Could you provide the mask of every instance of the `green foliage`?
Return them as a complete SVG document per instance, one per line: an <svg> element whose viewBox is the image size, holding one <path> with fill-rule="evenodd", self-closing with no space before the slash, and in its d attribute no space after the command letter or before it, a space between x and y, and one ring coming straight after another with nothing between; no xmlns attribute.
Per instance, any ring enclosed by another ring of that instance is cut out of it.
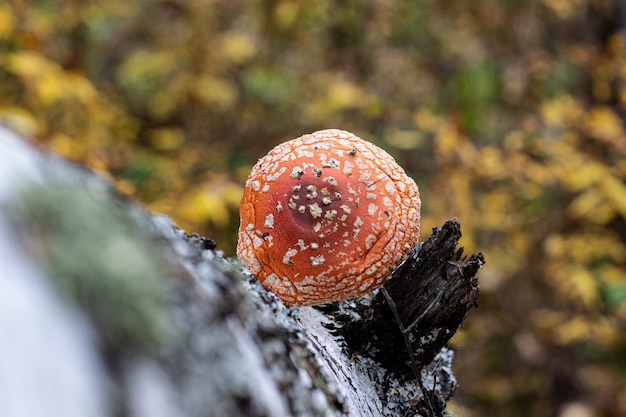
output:
<svg viewBox="0 0 626 417"><path fill-rule="evenodd" d="M461 123L469 133L478 133L485 132L485 128L493 114L493 109L501 93L499 74L500 70L495 64L488 61L473 63L467 67L459 69L458 73L454 74L449 85L451 91L447 94L453 107L461 111Z"/></svg>
<svg viewBox="0 0 626 417"><path fill-rule="evenodd" d="M11 0L0 7L0 120L97 170L110 174L119 188L156 210L171 215L182 228L211 236L228 254L234 254L241 187L253 163L277 143L321 128L342 127L386 148L419 183L423 202L422 230L426 231L452 217L461 219L466 250L484 252L488 262L482 274L481 305L454 340L461 351L457 358L462 415L557 415L575 404L597 415L626 415L625 375L622 356L626 346L626 138L623 117L626 106L626 43L614 25L619 12L614 2L594 0L462 1L405 0L296 2L291 0L163 1Z"/></svg>

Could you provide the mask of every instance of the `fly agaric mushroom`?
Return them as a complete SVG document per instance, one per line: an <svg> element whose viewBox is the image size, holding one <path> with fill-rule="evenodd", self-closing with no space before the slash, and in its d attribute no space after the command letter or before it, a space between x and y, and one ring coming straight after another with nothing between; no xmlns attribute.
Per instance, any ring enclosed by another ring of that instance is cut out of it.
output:
<svg viewBox="0 0 626 417"><path fill-rule="evenodd" d="M237 255L265 288L273 292L288 305L314 305L357 297L381 286L404 260L419 238L420 202L418 188L414 182L388 153L348 132L334 129L318 131L278 145L255 165L246 183L240 209L241 218Z"/></svg>

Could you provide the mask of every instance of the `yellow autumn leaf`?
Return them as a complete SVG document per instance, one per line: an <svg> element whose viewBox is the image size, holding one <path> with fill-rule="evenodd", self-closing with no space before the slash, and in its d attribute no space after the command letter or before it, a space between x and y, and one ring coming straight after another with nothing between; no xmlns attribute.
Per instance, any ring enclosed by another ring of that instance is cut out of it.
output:
<svg viewBox="0 0 626 417"><path fill-rule="evenodd" d="M37 119L33 114L26 110L18 107L0 107L0 124L7 126L16 132L26 137L30 137L38 135L43 128L42 121Z"/></svg>
<svg viewBox="0 0 626 417"><path fill-rule="evenodd" d="M220 106L224 108L230 108L235 104L239 94L235 86L228 80L208 75L203 75L195 80L194 86L192 93L199 99L208 104L212 104Z"/></svg>
<svg viewBox="0 0 626 417"><path fill-rule="evenodd" d="M321 121L327 123L329 118L343 111L355 109L360 109L368 103L369 96L360 86L340 77L330 74L323 73L315 76L318 83L319 89L316 96L306 104L306 113L309 118L319 123Z"/></svg>
<svg viewBox="0 0 626 417"><path fill-rule="evenodd" d="M68 92L73 96L79 99L83 104L95 104L98 100L98 92L90 81L82 75L75 73L67 73L65 80L67 84Z"/></svg>
<svg viewBox="0 0 626 417"><path fill-rule="evenodd" d="M566 255L567 247L565 240L562 235L558 234L549 234L544 241L543 246L544 250L547 254L553 258L557 258L562 257L565 253Z"/></svg>
<svg viewBox="0 0 626 417"><path fill-rule="evenodd" d="M541 187L537 191L543 191L544 187L550 185L555 182L554 173L554 169L543 164L533 162L525 156L519 156L514 158L515 162L514 166L515 170L519 172L521 176L528 178L529 182L530 183L524 184L526 190L533 184L537 184Z"/></svg>
<svg viewBox="0 0 626 417"><path fill-rule="evenodd" d="M544 5L553 10L559 17L563 19L567 19L571 18L574 14L580 11L584 4L581 0L543 0Z"/></svg>
<svg viewBox="0 0 626 417"><path fill-rule="evenodd" d="M552 236L548 239L546 245L547 253L555 259L567 259L568 263L575 262L579 264L584 265L595 263L600 260L612 260L616 262L626 258L626 248L617 235L599 232L591 233L578 232L578 233L565 237L560 235Z"/></svg>
<svg viewBox="0 0 626 417"><path fill-rule="evenodd" d="M423 137L418 131L412 130L404 130L392 128L385 131L385 138L388 143L395 148L405 150L414 149L421 145L424 141Z"/></svg>
<svg viewBox="0 0 626 417"><path fill-rule="evenodd" d="M447 159L456 154L458 149L461 138L456 129L452 127L447 123L445 126L439 129L435 138L436 153L440 157Z"/></svg>
<svg viewBox="0 0 626 417"><path fill-rule="evenodd" d="M564 95L545 102L540 105L540 113L546 125L551 128L560 128L569 127L584 114L584 111L581 104L574 98L568 95Z"/></svg>
<svg viewBox="0 0 626 417"><path fill-rule="evenodd" d="M567 208L568 214L574 218L585 219L596 224L604 224L613 218L615 212L608 202L606 197L599 189L594 187L583 192L572 201Z"/></svg>
<svg viewBox="0 0 626 417"><path fill-rule="evenodd" d="M615 317L601 317L594 321L591 327L591 338L602 345L610 347L619 348L623 340L623 336L621 326Z"/></svg>
<svg viewBox="0 0 626 417"><path fill-rule="evenodd" d="M492 230L501 230L505 231L509 230L516 220L517 217L510 192L503 190L494 190L494 191L482 194L479 203L479 207L482 217L481 227L488 228Z"/></svg>
<svg viewBox="0 0 626 417"><path fill-rule="evenodd" d="M136 185L132 182L127 180L121 179L117 179L114 183L117 190L124 194L128 196L132 196L136 194L137 190L137 189Z"/></svg>
<svg viewBox="0 0 626 417"><path fill-rule="evenodd" d="M243 187L238 183L230 182L223 185L221 189L221 195L227 205L234 209L238 209L240 205L242 199L243 193Z"/></svg>
<svg viewBox="0 0 626 417"><path fill-rule="evenodd" d="M425 108L419 108L414 114L412 119L414 124L420 129L429 132L436 132L441 126L444 123L441 116L436 114Z"/></svg>
<svg viewBox="0 0 626 417"><path fill-rule="evenodd" d="M50 73L44 73L39 76L35 84L35 90L38 97L42 104L49 105L61 100L68 91L60 80Z"/></svg>
<svg viewBox="0 0 626 417"><path fill-rule="evenodd" d="M114 182L114 178L110 176L108 169L108 161L104 158L98 153L93 154L89 154L85 159L84 157L85 163L88 167L96 172L100 175L107 177L110 182Z"/></svg>
<svg viewBox="0 0 626 417"><path fill-rule="evenodd" d="M238 209L243 193L243 188L240 184L230 181L227 176L218 174L211 174L201 187L192 191L182 198L177 205L176 215L182 219L187 223L198 225L204 223L210 223L217 227L225 228L231 220L231 213Z"/></svg>
<svg viewBox="0 0 626 417"><path fill-rule="evenodd" d="M626 271L619 267L615 266L604 266L601 271L601 280L604 285L612 285L621 284L626 285ZM621 253L626 255L626 246L622 245L622 249Z"/></svg>
<svg viewBox="0 0 626 417"><path fill-rule="evenodd" d="M181 128L158 128L156 129L149 130L145 133L148 139L155 149L166 151L174 150L179 148L185 143L185 135Z"/></svg>
<svg viewBox="0 0 626 417"><path fill-rule="evenodd" d="M552 309L546 308L540 308L530 313L530 317L533 324L535 328L546 331L551 332L556 328L560 327L567 318L566 313Z"/></svg>
<svg viewBox="0 0 626 417"><path fill-rule="evenodd" d="M67 135L60 133L56 133L50 137L48 142L52 149L53 149L60 154L74 160L81 160L84 156L86 151L85 147L72 138Z"/></svg>
<svg viewBox="0 0 626 417"><path fill-rule="evenodd" d="M452 123L448 122L441 125L435 136L434 141L437 157L441 159L441 163L451 162L454 157L461 157L465 162L476 161L476 151L473 145L469 142L468 138L461 134L456 126Z"/></svg>
<svg viewBox="0 0 626 417"><path fill-rule="evenodd" d="M330 84L327 89L326 94L325 103L329 108L337 111L349 108L356 108L360 106L363 100L365 95L361 88L357 85L348 81L339 79Z"/></svg>
<svg viewBox="0 0 626 417"><path fill-rule="evenodd" d="M40 54L31 52L22 51L18 53L10 54L5 56L6 61L5 62L6 68L23 78L30 78L36 76L41 69L48 66L48 64Z"/></svg>
<svg viewBox="0 0 626 417"><path fill-rule="evenodd" d="M487 146L480 151L478 164L478 168L482 174L492 179L500 179L508 176L509 172L508 168L505 165L505 161L501 150L492 146Z"/></svg>
<svg viewBox="0 0 626 417"><path fill-rule="evenodd" d="M626 217L626 187L623 182L608 173L600 179L599 185L606 198L611 204L615 211L623 217Z"/></svg>
<svg viewBox="0 0 626 417"><path fill-rule="evenodd" d="M10 35L14 28L15 24L15 18L8 4L2 4L0 7L0 39L6 38Z"/></svg>
<svg viewBox="0 0 626 417"><path fill-rule="evenodd" d="M587 319L581 316L575 316L553 329L556 342L561 345L569 345L577 342L581 342L589 339L591 331L590 330L590 324Z"/></svg>
<svg viewBox="0 0 626 417"><path fill-rule="evenodd" d="M228 209L224 201L214 194L202 190L198 190L183 198L180 202L180 206L176 213L186 222L194 224L202 224L210 221L219 226L228 223L230 217L228 213Z"/></svg>
<svg viewBox="0 0 626 417"><path fill-rule="evenodd" d="M168 49L157 51L152 51L145 49L139 49L129 54L118 69L117 76L120 82L128 87L132 87L135 85L140 85L149 81L159 80L179 67L184 56L179 51Z"/></svg>
<svg viewBox="0 0 626 417"><path fill-rule="evenodd" d="M7 57L7 68L14 72L23 79L27 80L26 84L30 87L37 98L43 105L49 105L59 100L70 91L66 88L65 81L65 75L58 64L47 59L41 54L34 52L19 52L21 53L12 54Z"/></svg>
<svg viewBox="0 0 626 417"><path fill-rule="evenodd" d="M586 117L586 127L590 135L600 139L603 139L609 142L619 141L620 137L622 142L624 142L624 133L622 120L614 111L607 107L604 106L591 109Z"/></svg>
<svg viewBox="0 0 626 417"><path fill-rule="evenodd" d="M229 32L222 36L219 41L220 46L219 46L224 58L229 61L240 64L250 60L256 55L256 46L253 38L243 33L237 32Z"/></svg>
<svg viewBox="0 0 626 417"><path fill-rule="evenodd" d="M573 268L569 281L569 295L573 300L578 300L587 308L592 309L599 301L598 285L597 281L591 272L585 268L580 267L578 268Z"/></svg>
<svg viewBox="0 0 626 417"><path fill-rule="evenodd" d="M299 12L299 6L298 2L290 1L281 1L276 4L273 12L277 25L281 27L287 27L293 24L297 17Z"/></svg>

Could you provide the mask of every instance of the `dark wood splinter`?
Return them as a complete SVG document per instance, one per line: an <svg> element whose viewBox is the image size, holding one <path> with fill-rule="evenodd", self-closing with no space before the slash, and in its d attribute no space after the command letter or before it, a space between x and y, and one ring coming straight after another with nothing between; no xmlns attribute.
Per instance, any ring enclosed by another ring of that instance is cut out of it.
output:
<svg viewBox="0 0 626 417"><path fill-rule="evenodd" d="M371 357L396 374L408 379L416 379L423 396L416 407L422 415L436 415L445 407L446 395L451 396L456 386L456 381L450 381L448 394L429 392L429 387L422 383L421 372L423 368L437 368L433 360L459 328L470 310L478 306L479 283L476 274L486 261L481 253L474 254L467 258L463 256L463 248L456 249L461 235L460 223L454 219L445 223L441 229L435 228L431 237L422 244L416 246L406 262L395 271L392 277L377 294L369 305L361 308L360 315L369 319L349 322L340 330L350 349L359 354Z"/></svg>

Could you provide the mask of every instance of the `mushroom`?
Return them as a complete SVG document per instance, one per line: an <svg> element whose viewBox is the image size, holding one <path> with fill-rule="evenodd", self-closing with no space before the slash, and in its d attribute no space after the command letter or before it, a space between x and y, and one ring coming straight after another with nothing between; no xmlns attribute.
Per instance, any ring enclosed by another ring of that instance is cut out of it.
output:
<svg viewBox="0 0 626 417"><path fill-rule="evenodd" d="M406 258L418 241L419 235L420 203L418 187L389 154L376 146L346 131L331 129L308 134L281 144L273 149L255 165L246 183L240 209L241 219L237 249L238 257L267 290L273 291L286 305L312 305L354 298L380 287Z"/></svg>

